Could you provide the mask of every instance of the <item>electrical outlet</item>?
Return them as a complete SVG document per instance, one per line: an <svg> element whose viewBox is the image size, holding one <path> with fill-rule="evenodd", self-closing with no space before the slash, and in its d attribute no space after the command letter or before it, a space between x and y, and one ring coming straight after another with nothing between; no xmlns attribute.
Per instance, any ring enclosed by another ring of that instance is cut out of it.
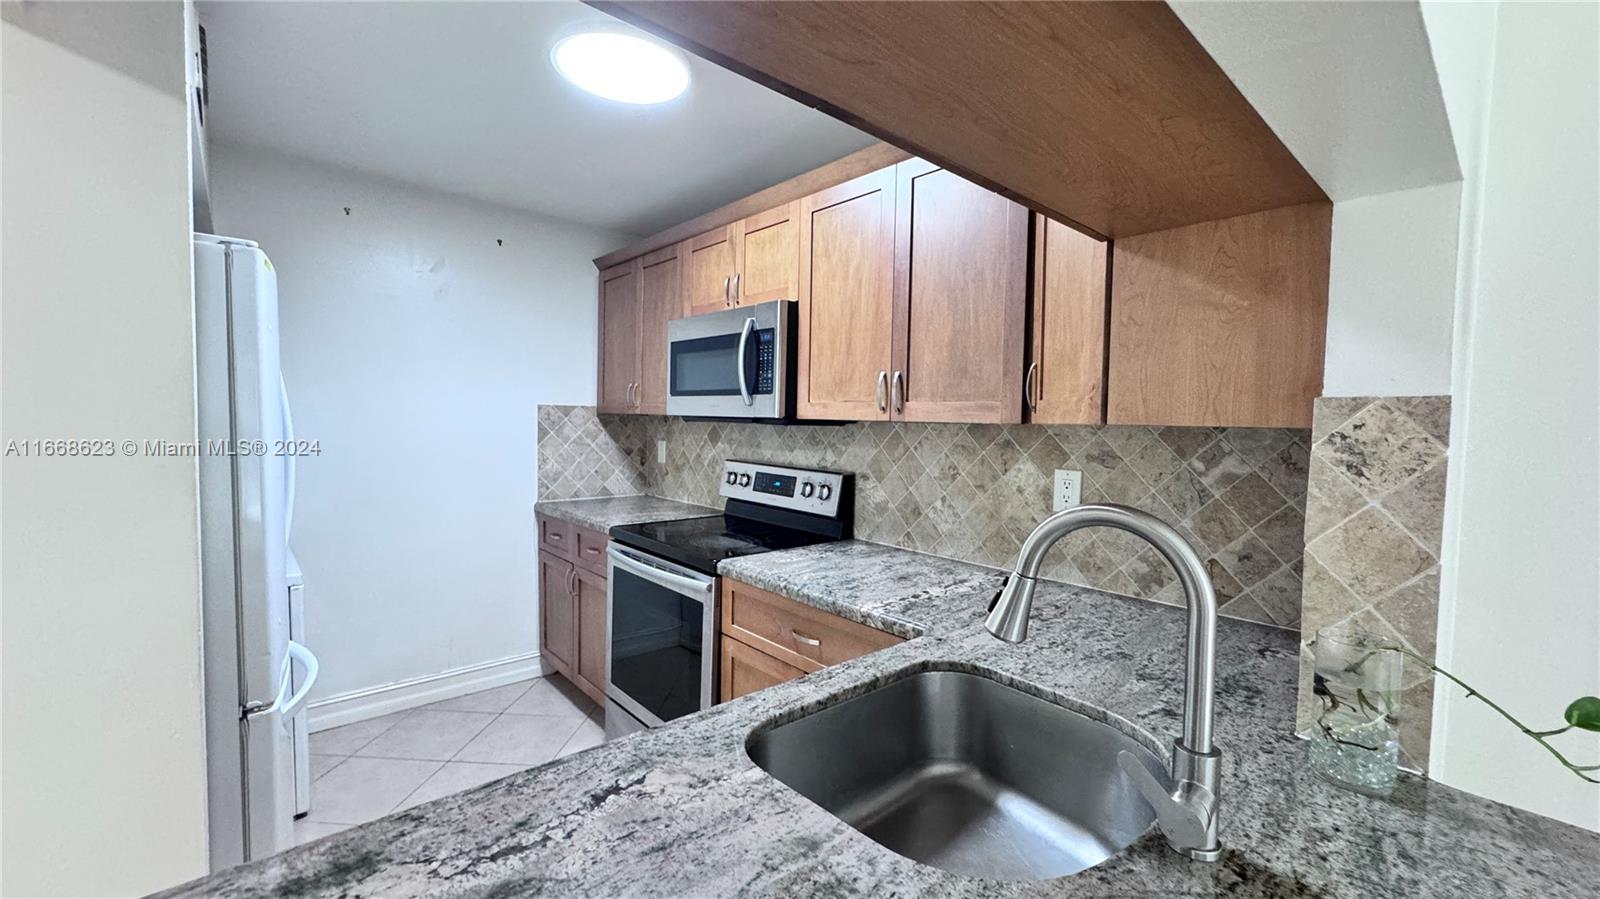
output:
<svg viewBox="0 0 1600 899"><path fill-rule="evenodd" d="M1052 511L1059 511L1080 505L1082 472L1074 470L1055 470L1054 475L1054 485L1052 495Z"/></svg>
<svg viewBox="0 0 1600 899"><path fill-rule="evenodd" d="M658 464L666 464L667 460L667 440L658 438L656 446L656 456Z"/></svg>

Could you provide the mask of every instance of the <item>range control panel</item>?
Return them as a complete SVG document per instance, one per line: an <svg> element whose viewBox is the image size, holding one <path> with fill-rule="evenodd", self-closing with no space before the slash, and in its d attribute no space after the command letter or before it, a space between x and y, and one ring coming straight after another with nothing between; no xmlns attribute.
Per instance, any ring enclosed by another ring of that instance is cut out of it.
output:
<svg viewBox="0 0 1600 899"><path fill-rule="evenodd" d="M845 476L837 472L801 469L728 459L724 464L719 493L725 497L819 515L834 517L838 515L842 492L845 488Z"/></svg>

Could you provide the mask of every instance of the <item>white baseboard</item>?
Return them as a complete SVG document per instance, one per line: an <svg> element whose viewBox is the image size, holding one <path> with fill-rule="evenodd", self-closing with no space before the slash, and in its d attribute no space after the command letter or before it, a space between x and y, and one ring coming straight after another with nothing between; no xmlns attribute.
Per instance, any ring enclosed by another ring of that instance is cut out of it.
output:
<svg viewBox="0 0 1600 899"><path fill-rule="evenodd" d="M409 680L350 692L309 702L307 709L308 731L315 732L376 717L539 676L543 673L538 651L464 667Z"/></svg>

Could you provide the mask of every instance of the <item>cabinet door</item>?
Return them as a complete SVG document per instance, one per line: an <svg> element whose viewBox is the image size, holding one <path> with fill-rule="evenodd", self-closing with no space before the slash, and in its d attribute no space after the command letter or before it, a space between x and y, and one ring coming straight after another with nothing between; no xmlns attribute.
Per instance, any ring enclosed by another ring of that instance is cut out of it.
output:
<svg viewBox="0 0 1600 899"><path fill-rule="evenodd" d="M893 417L908 421L1014 423L1022 420L1025 322L1027 295L1028 213L1022 206L920 159L898 164L895 285L895 356L891 384Z"/></svg>
<svg viewBox="0 0 1600 899"><path fill-rule="evenodd" d="M573 674L573 664L577 658L577 621L572 579L574 570L573 564L541 551L538 558L539 573L540 625L542 650L556 668L570 679Z"/></svg>
<svg viewBox="0 0 1600 899"><path fill-rule="evenodd" d="M1321 393L1325 345L1332 204L1320 202L1272 210L1121 239L1113 246L1107 421L1112 424L1306 428L1311 424L1312 401Z"/></svg>
<svg viewBox="0 0 1600 899"><path fill-rule="evenodd" d="M801 201L800 230L801 274L797 411L800 418L883 420L889 418L887 384L892 355L895 171L890 167L807 197Z"/></svg>
<svg viewBox="0 0 1600 899"><path fill-rule="evenodd" d="M577 639L576 684L598 703L603 703L607 672L607 579L579 567L574 579L578 589L576 597Z"/></svg>
<svg viewBox="0 0 1600 899"><path fill-rule="evenodd" d="M737 228L738 272L732 290L735 305L743 305L798 297L800 260L798 237L798 202L793 202L742 221Z"/></svg>
<svg viewBox="0 0 1600 899"><path fill-rule="evenodd" d="M602 271L600 277L597 409L601 412L631 412L636 410L640 339L640 278L637 260Z"/></svg>
<svg viewBox="0 0 1600 899"><path fill-rule="evenodd" d="M665 415L667 400L667 322L684 315L683 263L680 244L643 257L640 262L641 314L638 386L636 392L637 410L645 414Z"/></svg>
<svg viewBox="0 0 1600 899"><path fill-rule="evenodd" d="M723 637L721 641L720 676L719 697L724 702L800 677L806 672L775 659L734 639Z"/></svg>
<svg viewBox="0 0 1600 899"><path fill-rule="evenodd" d="M728 225L687 240L685 286L689 315L728 309L732 303L732 279L737 270L736 249L736 225Z"/></svg>
<svg viewBox="0 0 1600 899"><path fill-rule="evenodd" d="M1045 217L1035 215L1031 357L1026 381L1029 421L1036 423L1071 424L1102 424L1106 328L1108 244Z"/></svg>

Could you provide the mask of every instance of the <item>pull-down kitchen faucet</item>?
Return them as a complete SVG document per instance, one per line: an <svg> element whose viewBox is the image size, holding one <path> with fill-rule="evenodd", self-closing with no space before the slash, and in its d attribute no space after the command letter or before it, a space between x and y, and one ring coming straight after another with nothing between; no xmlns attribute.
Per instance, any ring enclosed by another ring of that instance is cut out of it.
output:
<svg viewBox="0 0 1600 899"><path fill-rule="evenodd" d="M1187 606L1186 669L1182 736L1174 744L1170 775L1175 787L1169 792L1130 752L1119 752L1118 764L1155 811L1160 828L1173 848L1193 859L1213 862L1221 856L1218 832L1220 753L1212 744L1216 610L1215 590L1202 561L1192 547L1171 527L1148 513L1124 506L1106 504L1073 507L1045 518L1024 540L1017 561L985 623L989 633L1013 644L1025 640L1036 581L1045 552L1066 535L1086 527L1105 526L1127 531L1145 540L1169 562L1178 575Z"/></svg>

